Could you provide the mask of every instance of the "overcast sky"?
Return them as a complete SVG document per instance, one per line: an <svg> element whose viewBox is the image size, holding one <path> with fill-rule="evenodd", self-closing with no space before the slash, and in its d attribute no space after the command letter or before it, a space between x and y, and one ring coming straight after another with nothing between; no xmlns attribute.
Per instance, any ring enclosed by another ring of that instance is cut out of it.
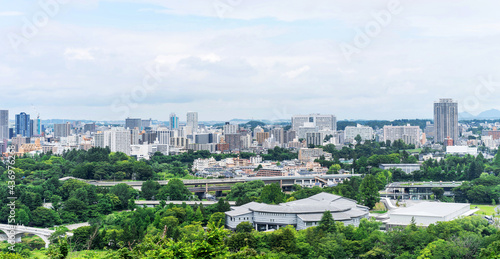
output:
<svg viewBox="0 0 500 259"><path fill-rule="evenodd" d="M175 112L183 122L187 111L198 111L200 120L228 120L233 118L258 119L289 119L292 114L318 113L335 114L340 119L375 119L432 118L434 101L448 96L460 102L460 112L467 111L473 114L492 108L499 108L500 80L500 44L500 4L496 1L464 1L450 0L430 1L234 0L109 0L60 0L61 4L45 7L32 0L0 0L0 109L10 109L10 117L22 111L32 114L40 113L41 118L109 120L122 120L127 116L167 120L170 113ZM481 77L492 82L481 84Z"/></svg>

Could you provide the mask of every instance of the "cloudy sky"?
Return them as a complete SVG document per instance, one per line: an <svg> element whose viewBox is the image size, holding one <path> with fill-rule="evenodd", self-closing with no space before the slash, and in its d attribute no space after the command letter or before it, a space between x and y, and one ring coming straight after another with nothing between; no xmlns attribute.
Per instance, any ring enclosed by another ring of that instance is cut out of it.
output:
<svg viewBox="0 0 500 259"><path fill-rule="evenodd" d="M316 113L331 113L342 119L374 119L431 118L433 102L446 96L459 101L461 110L475 114L491 108L499 108L500 72L500 17L498 11L500 4L495 1L461 1L457 0L419 1L246 0L58 0L41 0L50 4L45 6L31 0L0 0L0 109L9 109L11 115L23 111L33 114L40 113L41 118L112 120L122 120L128 116L167 120L170 113L175 112L184 120L187 111L198 111L200 120L228 120L233 118L260 119L288 119L293 114Z"/></svg>

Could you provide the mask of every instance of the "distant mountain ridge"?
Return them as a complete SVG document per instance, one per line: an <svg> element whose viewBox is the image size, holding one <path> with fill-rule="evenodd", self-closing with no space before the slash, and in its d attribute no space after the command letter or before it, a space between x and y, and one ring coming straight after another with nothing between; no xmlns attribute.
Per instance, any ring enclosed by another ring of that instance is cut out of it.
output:
<svg viewBox="0 0 500 259"><path fill-rule="evenodd" d="M500 119L500 110L496 109L491 109L482 112L477 115L474 115L468 112L465 112L459 113L459 120L481 120L485 119L492 120Z"/></svg>

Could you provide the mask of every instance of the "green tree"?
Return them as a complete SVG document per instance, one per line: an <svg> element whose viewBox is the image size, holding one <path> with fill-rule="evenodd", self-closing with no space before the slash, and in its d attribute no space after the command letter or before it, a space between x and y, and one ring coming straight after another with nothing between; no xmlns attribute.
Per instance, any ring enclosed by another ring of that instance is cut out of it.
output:
<svg viewBox="0 0 500 259"><path fill-rule="evenodd" d="M156 196L158 192L161 187L160 184L156 181L150 180L146 180L148 181L143 182L141 189L141 194L143 195L141 196L147 200L152 200L154 196Z"/></svg>
<svg viewBox="0 0 500 259"><path fill-rule="evenodd" d="M336 232L336 224L332 216L331 211L325 211L322 216L321 220L319 221L318 230L322 230L323 231L326 233L332 233Z"/></svg>
<svg viewBox="0 0 500 259"><path fill-rule="evenodd" d="M277 183L273 183L268 185L267 185L262 189L261 198L262 202L269 204L278 204L284 202L286 197L284 193L283 193L279 184Z"/></svg>
<svg viewBox="0 0 500 259"><path fill-rule="evenodd" d="M359 134L353 139L355 140L357 144L360 144L362 140L362 138Z"/></svg>
<svg viewBox="0 0 500 259"><path fill-rule="evenodd" d="M158 199L171 200L188 200L192 195L192 193L191 193L180 179L173 179L169 180L166 186L161 187L158 193Z"/></svg>
<svg viewBox="0 0 500 259"><path fill-rule="evenodd" d="M52 227L61 223L61 220L59 216L55 211L43 207L39 207L32 211L33 224L38 227Z"/></svg>
<svg viewBox="0 0 500 259"><path fill-rule="evenodd" d="M110 191L119 198L120 202L118 209L126 209L128 206L128 202L132 195L133 190L131 186L127 184L123 183L111 187Z"/></svg>
<svg viewBox="0 0 500 259"><path fill-rule="evenodd" d="M360 191L360 202L371 209L375 206L376 203L380 201L380 196L378 191L377 180L374 175L366 175L362 181L359 189Z"/></svg>
<svg viewBox="0 0 500 259"><path fill-rule="evenodd" d="M225 226L225 213L221 212L217 212L215 213L214 213L210 216L209 223L211 222L212 223L216 226L218 227Z"/></svg>
<svg viewBox="0 0 500 259"><path fill-rule="evenodd" d="M246 221L239 223L236 228L235 231L239 233L245 232L248 233L252 232L253 228L252 224Z"/></svg>
<svg viewBox="0 0 500 259"><path fill-rule="evenodd" d="M444 189L440 187L433 187L431 190L434 195L436 199L440 200L443 196L444 192Z"/></svg>

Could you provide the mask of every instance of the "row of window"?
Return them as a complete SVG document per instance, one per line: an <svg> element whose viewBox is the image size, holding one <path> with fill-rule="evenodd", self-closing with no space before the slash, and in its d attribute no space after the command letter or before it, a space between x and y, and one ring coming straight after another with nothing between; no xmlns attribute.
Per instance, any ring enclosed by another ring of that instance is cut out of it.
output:
<svg viewBox="0 0 500 259"><path fill-rule="evenodd" d="M258 215L269 216L284 217L286 217L286 214L272 213L270 213L258 212Z"/></svg>
<svg viewBox="0 0 500 259"><path fill-rule="evenodd" d="M238 221L245 220L243 221L247 220L246 221L250 220L250 217L238 217L237 219ZM236 217L230 217L230 221L236 221ZM252 219L253 221L253 218Z"/></svg>

